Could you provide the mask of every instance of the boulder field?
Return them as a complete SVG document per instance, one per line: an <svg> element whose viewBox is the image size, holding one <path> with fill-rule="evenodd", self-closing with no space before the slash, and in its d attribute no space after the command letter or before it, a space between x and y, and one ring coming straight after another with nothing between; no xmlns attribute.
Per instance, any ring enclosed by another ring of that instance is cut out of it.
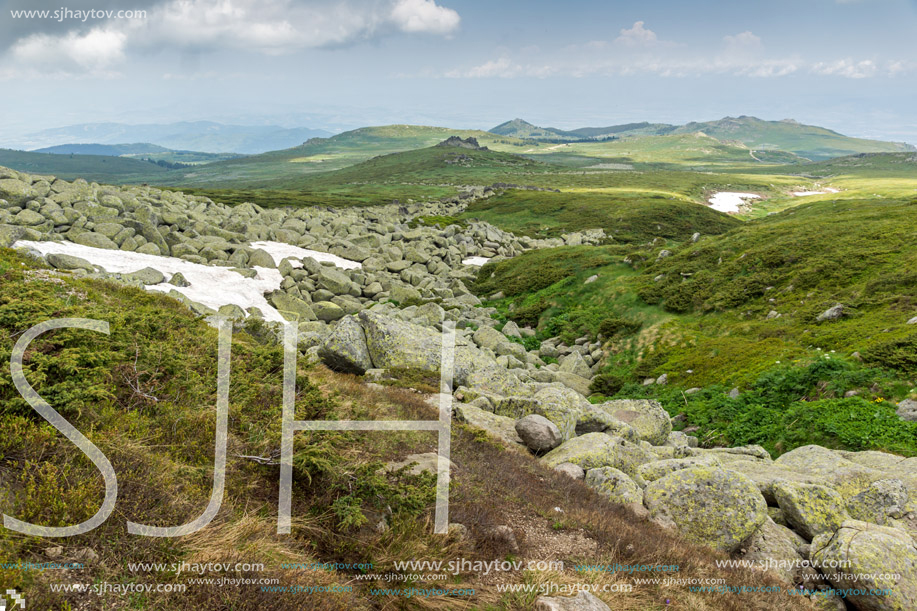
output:
<svg viewBox="0 0 917 611"><path fill-rule="evenodd" d="M582 337L569 347L553 337L528 350L523 340L535 332L508 322L502 327L469 289L477 269L464 261L516 256L530 249L602 242L606 237L599 229L548 240L519 237L482 222L436 226L421 221L427 216L455 216L472 199L492 196L494 189L477 187L446 201L356 209L266 209L249 203L231 207L202 197L148 187L115 187L29 175L0 167L0 247L22 246L58 270L78 276L101 277L176 296L201 315L299 321L299 349L332 369L381 382L406 369L439 375L444 322L456 328L453 418L482 430L633 511L634 519L648 519L693 541L742 559L766 565L789 585L814 590L869 588L881 592L843 598L827 594L816 598L839 609L917 610L917 460L879 452L848 452L811 445L797 448L774 459L762 447L700 448L697 439L674 430L669 415L658 402L646 400L589 401L589 386L603 359L603 343ZM204 304L187 296L211 269L220 280L221 296ZM115 252L148 255L132 268L107 266L92 260L97 252L108 253L96 261L111 261ZM77 256L40 247L47 243L80 245L87 257ZM233 298L245 287L258 293L245 304ZM541 608L557 608L558 601L543 599Z"/></svg>

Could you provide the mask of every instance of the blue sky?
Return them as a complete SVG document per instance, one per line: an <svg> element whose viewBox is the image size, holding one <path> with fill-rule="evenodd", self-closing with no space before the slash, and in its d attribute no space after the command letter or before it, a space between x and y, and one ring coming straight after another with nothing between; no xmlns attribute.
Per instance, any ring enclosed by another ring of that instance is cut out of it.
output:
<svg viewBox="0 0 917 611"><path fill-rule="evenodd" d="M395 0L55 0L0 0L0 90L5 120L0 128L0 145L30 131L84 122L117 121L133 123L204 119L240 123L274 123L340 130L369 124L414 123L486 128L513 117L564 128L645 120L676 123L747 114L769 119L793 118L855 135L917 142L917 116L913 109L917 91L917 0L777 0L697 1ZM75 10L143 10L145 18L37 19L13 18L12 11L63 8Z"/></svg>

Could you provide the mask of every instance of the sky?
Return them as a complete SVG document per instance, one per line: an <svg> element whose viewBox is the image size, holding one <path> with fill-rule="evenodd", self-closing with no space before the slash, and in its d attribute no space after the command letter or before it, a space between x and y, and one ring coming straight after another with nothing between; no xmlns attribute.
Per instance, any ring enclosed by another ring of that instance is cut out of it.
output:
<svg viewBox="0 0 917 611"><path fill-rule="evenodd" d="M853 135L917 143L917 0L645 0L641 1L589 0L131 0L0 0L0 147L22 135L44 129L88 122L154 123L193 120L308 127L339 131L367 125L404 123L487 129L517 116L542 126L570 128L640 121L680 123L747 114L773 120L791 118ZM49 10L49 18L22 16L20 11ZM113 13L81 15L90 10Z"/></svg>

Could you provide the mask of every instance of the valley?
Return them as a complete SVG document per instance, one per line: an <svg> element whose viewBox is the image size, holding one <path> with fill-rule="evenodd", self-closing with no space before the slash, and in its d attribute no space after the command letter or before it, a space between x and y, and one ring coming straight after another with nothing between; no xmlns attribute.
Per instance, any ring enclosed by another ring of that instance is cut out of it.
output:
<svg viewBox="0 0 917 611"><path fill-rule="evenodd" d="M834 609L904 608L917 598L911 538L917 533L917 358L917 301L913 239L917 223L917 153L796 124L738 118L686 127L646 124L565 131L511 122L489 132L398 125L354 130L287 149L171 170L125 157L0 152L0 236L0 357L9 362L17 335L49 318L94 318L110 322L110 337L66 329L41 338L26 354L26 376L45 399L110 455L122 488L118 518L61 546L65 558L104 557L82 569L86 581L115 578L116 557L146 562L258 560L283 584L337 587L314 608L537 609L544 597L501 589L505 578L457 572L448 587L476 592L472 598L402 597L379 580L344 571L303 572L283 567L311 562L369 563L381 574L410 559L561 559L567 569L513 573L517 582L608 585L592 608L774 609ZM32 412L7 368L0 372L1 469L12 474L0 487L17 519L60 526L93 515L104 487L91 462ZM450 535L432 534L437 439L429 432L308 431L295 436L292 535L276 532L284 325L298 323L295 411L302 420L432 420L447 396L453 418ZM229 456L224 507L211 525L187 538L152 540L124 533L124 516L141 523L180 524L198 514L210 495L217 332L220 319L233 321ZM187 595L134 600L141 608L262 608L277 601L255 587L233 591L200 587ZM750 588L740 596L661 582L639 584L621 570L584 574L573 566L617 563L679 565L681 577ZM860 586L805 563L853 562L856 574L898 574L866 581L879 594L839 596L830 592ZM38 574L16 576L39 605L80 607L87 593L49 593ZM47 542L3 530L0 540L7 555L46 554ZM456 328L454 383L442 388L441 333ZM767 572L747 567L766 561L783 563ZM177 583L175 572L162 568L155 578ZM723 568L726 559L748 561L745 567ZM802 586L819 593L787 595ZM410 585L432 587L419 576Z"/></svg>

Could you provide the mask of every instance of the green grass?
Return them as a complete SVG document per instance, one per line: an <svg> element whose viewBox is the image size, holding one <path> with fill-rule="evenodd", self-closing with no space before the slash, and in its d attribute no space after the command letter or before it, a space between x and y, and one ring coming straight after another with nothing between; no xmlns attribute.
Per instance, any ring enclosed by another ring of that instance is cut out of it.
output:
<svg viewBox="0 0 917 611"><path fill-rule="evenodd" d="M721 233L740 224L739 220L695 203L679 193L647 190L632 187L618 191L542 192L538 191L508 190L500 196L474 202L462 216L467 219L479 218L516 233L540 237L555 237L567 232L599 227L618 242L640 242L658 237L684 240L697 231L707 234Z"/></svg>

